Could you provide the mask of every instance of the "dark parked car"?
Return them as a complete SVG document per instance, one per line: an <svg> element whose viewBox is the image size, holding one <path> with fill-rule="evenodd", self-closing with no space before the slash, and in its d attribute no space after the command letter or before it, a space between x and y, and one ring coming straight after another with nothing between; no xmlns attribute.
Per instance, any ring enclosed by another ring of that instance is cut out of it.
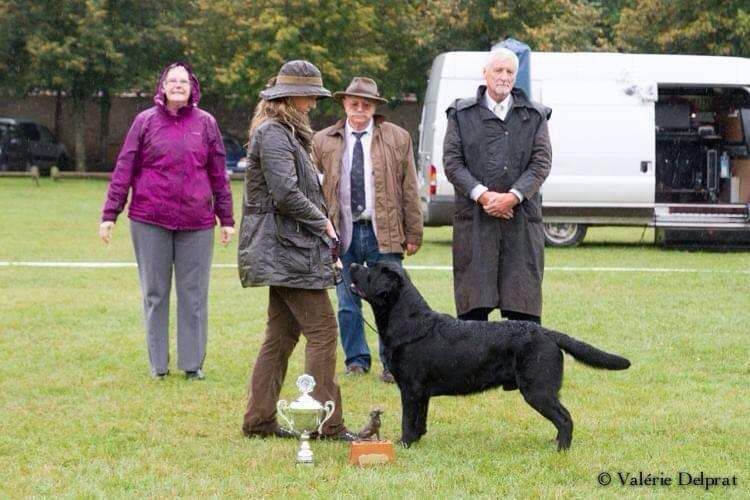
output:
<svg viewBox="0 0 750 500"><path fill-rule="evenodd" d="M0 154L0 170L26 170L32 165L39 167L40 171L44 173L49 172L51 166L55 165L62 169L70 168L70 161L65 146L57 141L47 127L31 120L19 118L0 118L0 125L4 130L3 135L8 135L7 144L8 150L6 155L5 137L3 140L3 150Z"/></svg>
<svg viewBox="0 0 750 500"><path fill-rule="evenodd" d="M27 171L31 165L31 152L29 144L24 138L18 125L0 117L0 171L16 170Z"/></svg>
<svg viewBox="0 0 750 500"><path fill-rule="evenodd" d="M244 171L244 169L240 170L239 171L237 163L246 153L241 143L234 137L228 134L222 134L222 137L226 152L226 169L229 174Z"/></svg>

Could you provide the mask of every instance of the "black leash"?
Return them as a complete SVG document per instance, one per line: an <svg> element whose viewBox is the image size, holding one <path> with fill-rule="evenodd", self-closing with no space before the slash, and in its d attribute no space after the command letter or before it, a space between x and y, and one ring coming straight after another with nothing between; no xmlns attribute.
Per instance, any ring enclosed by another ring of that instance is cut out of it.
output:
<svg viewBox="0 0 750 500"><path fill-rule="evenodd" d="M339 260L342 254L341 249L341 241L337 232L336 238L332 240L332 255L334 263ZM346 291L353 303L357 301L351 291L351 283L346 283L345 274L342 262L341 275L341 279ZM377 329L372 326L366 319L362 313L361 306L357 309L357 313L363 321L373 332L377 334Z"/></svg>
<svg viewBox="0 0 750 500"><path fill-rule="evenodd" d="M356 303L356 300L352 292L350 287L352 283L346 283L345 274L342 267L342 273L341 277L346 291L353 303ZM378 334L377 329L370 324L366 319L362 313L361 307L357 309L357 313L363 321L374 333Z"/></svg>

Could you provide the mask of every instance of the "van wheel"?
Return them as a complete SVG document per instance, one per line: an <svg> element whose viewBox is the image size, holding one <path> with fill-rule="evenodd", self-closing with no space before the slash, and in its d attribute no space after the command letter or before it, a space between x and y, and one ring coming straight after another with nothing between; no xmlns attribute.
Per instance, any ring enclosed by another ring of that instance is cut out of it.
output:
<svg viewBox="0 0 750 500"><path fill-rule="evenodd" d="M587 225L571 223L544 223L544 236L546 246L555 247L570 247L578 245L585 237L587 230Z"/></svg>

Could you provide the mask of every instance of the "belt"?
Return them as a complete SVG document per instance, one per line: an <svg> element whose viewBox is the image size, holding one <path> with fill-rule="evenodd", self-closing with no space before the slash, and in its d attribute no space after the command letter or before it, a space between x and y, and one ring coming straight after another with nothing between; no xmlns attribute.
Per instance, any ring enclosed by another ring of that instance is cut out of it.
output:
<svg viewBox="0 0 750 500"><path fill-rule="evenodd" d="M369 219L361 219L353 221L353 224L357 224L365 226L372 226L372 221Z"/></svg>

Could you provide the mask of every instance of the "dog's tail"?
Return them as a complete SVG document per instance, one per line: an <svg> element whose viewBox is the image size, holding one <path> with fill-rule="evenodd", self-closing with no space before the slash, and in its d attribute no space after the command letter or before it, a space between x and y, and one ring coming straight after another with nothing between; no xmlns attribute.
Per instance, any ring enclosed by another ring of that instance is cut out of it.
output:
<svg viewBox="0 0 750 500"><path fill-rule="evenodd" d="M573 338L562 333L551 330L545 329L548 334L552 337L560 348L571 355L577 360L591 367L613 370L620 370L627 369L630 365L630 361L623 357L603 351L591 345Z"/></svg>

